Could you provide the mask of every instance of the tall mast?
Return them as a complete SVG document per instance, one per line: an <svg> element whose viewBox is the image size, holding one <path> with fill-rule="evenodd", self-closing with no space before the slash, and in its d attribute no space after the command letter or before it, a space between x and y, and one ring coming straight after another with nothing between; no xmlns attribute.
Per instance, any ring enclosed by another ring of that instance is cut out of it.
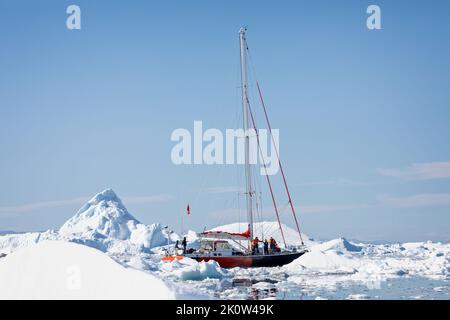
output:
<svg viewBox="0 0 450 320"><path fill-rule="evenodd" d="M241 73L241 86L242 96L243 118L243 127L245 134L245 165L246 187L247 212L249 225L250 235L250 239L254 238L253 237L253 211L252 198L253 194L252 187L252 178L250 164L249 146L250 142L249 131L249 119L248 114L249 108L248 89L247 68L246 53L247 47L245 34L246 30L243 26L239 31L240 43L240 51Z"/></svg>

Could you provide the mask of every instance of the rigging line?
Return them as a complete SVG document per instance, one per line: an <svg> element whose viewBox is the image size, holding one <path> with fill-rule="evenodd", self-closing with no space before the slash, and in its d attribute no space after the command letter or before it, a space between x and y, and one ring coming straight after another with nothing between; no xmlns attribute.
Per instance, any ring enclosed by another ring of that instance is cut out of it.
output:
<svg viewBox="0 0 450 320"><path fill-rule="evenodd" d="M226 118L228 118L227 123L225 129L232 128L239 123L239 113L240 115L238 108L235 108L235 113L234 118L232 117ZM221 165L219 169L218 179L215 179L216 183L219 182L219 185L223 183L224 183L225 170L227 170L229 166ZM236 100L235 102L237 106L238 104L237 102L238 98L238 88L236 88L235 95Z"/></svg>
<svg viewBox="0 0 450 320"><path fill-rule="evenodd" d="M259 211L260 219L261 224L260 222L259 228L261 233L262 234L266 233L267 235L266 227L262 218L263 213L261 205ZM282 236L284 242L284 235L283 230L281 224L281 219L279 218L280 216L277 212L278 208L275 208L276 204L275 202L274 204L275 212L276 214L273 216L277 218L278 222L278 228L280 229ZM275 196L272 190L271 191L272 201L274 202L275 200ZM272 225L268 228L276 228L276 226L274 225ZM269 179L269 190L272 186ZM269 177L267 174L267 169L266 171L266 178L270 178ZM261 201L261 196L260 199Z"/></svg>
<svg viewBox="0 0 450 320"><path fill-rule="evenodd" d="M259 195L262 189L260 179L257 179L257 176L261 176L255 173L256 169L253 169L253 181L255 182L254 187L255 203L257 216L260 222L262 220L261 205L260 201L260 197L258 198ZM258 209L258 205L259 203L259 207ZM258 210L259 208L259 212Z"/></svg>
<svg viewBox="0 0 450 320"><path fill-rule="evenodd" d="M254 186L255 202L257 218L259 222L263 222L263 212L261 192L263 190L262 185L262 179L261 174L258 174L258 170L254 167L252 170L253 181L255 182ZM255 93L252 87L253 86L249 86L249 94L251 95L252 101L256 101L255 97ZM254 109L253 111L254 127L258 128L257 118L257 114ZM259 229L261 234L264 235L265 229L265 225L261 224ZM248 75L252 83L253 79L254 76L250 69ZM259 153L257 150L255 156L257 160ZM257 134L255 128L255 135ZM248 52L245 53L248 54Z"/></svg>
<svg viewBox="0 0 450 320"><path fill-rule="evenodd" d="M265 229L268 234L272 234L272 236L275 232L277 228L278 227L274 224L270 224L272 225L268 225L266 229ZM276 217L276 215L273 215L271 218L275 219ZM281 218L283 214L284 213L280 213L280 220Z"/></svg>
<svg viewBox="0 0 450 320"><path fill-rule="evenodd" d="M262 209L261 198L261 194L259 191L256 195L257 203L257 211L256 211L258 216L259 222L263 222L262 215Z"/></svg>
<svg viewBox="0 0 450 320"><path fill-rule="evenodd" d="M263 217L262 196L261 196L263 188L262 187L262 179L261 174L257 174L257 168L252 170L253 177L253 181L255 181L255 198L259 200L259 211L257 211L258 217L260 222L263 222ZM253 86L249 85L248 89L252 99L251 101L256 101L255 96L255 91ZM258 115L255 109L254 111L253 109L254 127L258 129L257 117ZM251 69L249 70L248 75L250 79L250 84L255 80L255 76ZM264 233L264 225L261 225L261 232ZM258 158L259 154L256 150L256 158ZM258 203L256 200L255 202L257 205ZM245 53L248 55L248 52Z"/></svg>
<svg viewBox="0 0 450 320"><path fill-rule="evenodd" d="M291 195L287 183L284 172L279 155L278 149L276 145L273 137L270 123L264 101L256 74L256 70L255 70L250 51L247 42L246 45L246 49L248 53L250 64L253 70L254 78L255 76L257 88L262 105L264 113L268 127L276 153L283 181L288 198L288 199L297 229L302 245L304 245L297 217L291 197Z"/></svg>
<svg viewBox="0 0 450 320"><path fill-rule="evenodd" d="M238 192L237 196L238 214L238 230L239 234L241 232L240 229L240 195Z"/></svg>
<svg viewBox="0 0 450 320"><path fill-rule="evenodd" d="M284 184L288 198L288 199L291 209L299 235L302 245L304 245L299 225L295 211L290 192L287 183L282 164L279 156L279 152L273 136L271 127L267 112L264 101L258 81L256 81L258 91L263 109L266 120L268 127L272 140L278 161Z"/></svg>
<svg viewBox="0 0 450 320"><path fill-rule="evenodd" d="M239 202L240 200L242 195L245 195L245 192L242 191L240 186L243 185L244 176L243 171L240 166L237 166L236 174L235 179L236 177L236 184L238 187L238 193L237 191L238 197ZM239 221L241 221L241 211L239 206ZM239 205L240 207L240 204ZM248 224L248 221L247 222Z"/></svg>
<svg viewBox="0 0 450 320"><path fill-rule="evenodd" d="M262 227L262 241L264 238L264 228L263 211L262 198L262 194L263 193L259 192L259 211L260 219Z"/></svg>
<svg viewBox="0 0 450 320"><path fill-rule="evenodd" d="M251 120L256 133L256 137L258 146L266 175L267 183L268 181L269 189L271 194L272 200L277 217L278 222L285 247L287 247L285 239L283 230L281 224L280 218L278 212L278 208L277 208L275 199L272 187L269 176L267 170L267 168L262 151L261 145L260 144L258 132L256 127L252 110L250 106L249 101L247 101L248 109L249 107L249 112L251 116Z"/></svg>
<svg viewBox="0 0 450 320"><path fill-rule="evenodd" d="M284 205L280 208L279 207L279 211L280 221L282 217L285 213L288 206L288 203L287 203ZM273 225L269 227L269 229L273 234L275 226Z"/></svg>
<svg viewBox="0 0 450 320"><path fill-rule="evenodd" d="M205 188L206 180L206 175L204 175L202 181L201 180L201 185L199 190L194 198L194 202L193 202L195 206L197 204L201 194L202 194Z"/></svg>
<svg viewBox="0 0 450 320"><path fill-rule="evenodd" d="M240 231L241 215L240 201L241 193L240 186L242 185L243 175L243 173L239 165L238 168L235 172L236 185L238 186L237 198L238 200L238 215L239 229ZM243 116L239 110L241 106L239 108L235 108L235 116L234 123L236 128L238 127L240 122L241 122L241 115L243 118ZM240 93L240 86L237 86L235 92L235 97L236 101L235 102L236 106L240 104L238 101L240 101L240 97L239 99ZM241 77L240 76L238 71L237 74L237 78ZM235 81L239 83L239 80Z"/></svg>
<svg viewBox="0 0 450 320"><path fill-rule="evenodd" d="M194 203L198 202L201 197L205 196L206 192L207 177L203 176L201 180L201 186L194 199ZM240 114L238 108L235 108L234 118L232 117L228 118L227 124L226 128L232 128L234 125L239 123ZM225 166L220 166L218 173L218 178L214 181L221 183L224 181L225 170ZM237 105L239 87L235 87L235 104ZM240 174L237 170L236 175L236 179L239 181ZM226 208L229 208L228 203L226 198L224 202ZM225 224L226 218L221 219L221 223ZM207 200L211 200L211 197L207 196Z"/></svg>
<svg viewBox="0 0 450 320"><path fill-rule="evenodd" d="M291 207L292 215L293 215L296 226L302 245L304 245L298 221L293 204L291 196L286 180L284 172L279 155L278 149L273 136L271 127L270 122L268 118L267 112L258 81L257 79L256 70L254 66L252 57L249 48L248 43L246 43L246 49L250 64L257 87L258 93L262 104L265 117L271 137L274 148L276 152L278 162L282 176L283 181L288 198L289 203Z"/></svg>

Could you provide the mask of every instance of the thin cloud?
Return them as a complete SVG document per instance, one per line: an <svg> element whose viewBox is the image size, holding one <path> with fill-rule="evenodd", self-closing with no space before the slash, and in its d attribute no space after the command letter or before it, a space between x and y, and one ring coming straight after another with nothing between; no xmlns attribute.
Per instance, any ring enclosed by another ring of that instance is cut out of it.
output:
<svg viewBox="0 0 450 320"><path fill-rule="evenodd" d="M337 212L348 211L358 209L365 209L371 207L371 205L365 204L347 204L345 205L311 205L299 206L298 209L299 213L308 213L306 214L318 213Z"/></svg>
<svg viewBox="0 0 450 320"><path fill-rule="evenodd" d="M46 209L50 209L69 206L72 205L78 205L80 206L87 202L91 197L79 197L71 199L60 200L39 202L30 203L14 206L10 206L0 207L0 215L5 217L12 216L16 216L20 214L33 212L39 210ZM154 195L134 197L127 197L121 198L125 204L146 204L166 202L175 198L171 195L165 194L161 194L159 195Z"/></svg>
<svg viewBox="0 0 450 320"><path fill-rule="evenodd" d="M378 173L382 175L387 176L399 178L406 180L425 180L446 178L450 178L450 161L445 162L439 162L417 163L410 166L404 169L379 169Z"/></svg>
<svg viewBox="0 0 450 320"><path fill-rule="evenodd" d="M450 193L434 193L432 194L420 194L403 197L381 196L377 197L377 201L373 203L361 203L339 204L320 204L295 206L294 209L298 215L307 214L336 213L344 213L349 211L380 207L385 206L399 208L426 207L429 206L450 205ZM227 209L215 211L210 213L211 217L229 217L229 219L234 221L240 213L241 218L245 220L246 209L229 208ZM265 207L262 209L263 219L268 220L273 220L277 218L273 207ZM279 215L283 217L291 215L289 205L285 205L283 206L278 206Z"/></svg>
<svg viewBox="0 0 450 320"><path fill-rule="evenodd" d="M142 196L138 197L125 197L122 199L125 204L146 204L159 203L171 201L175 197L169 194L161 194L159 195Z"/></svg>
<svg viewBox="0 0 450 320"><path fill-rule="evenodd" d="M381 196L377 198L381 204L395 207L404 208L422 207L431 206L446 205L450 204L450 194L446 193L433 193L431 194L419 194L410 196L402 197Z"/></svg>
<svg viewBox="0 0 450 320"><path fill-rule="evenodd" d="M63 200L50 201L30 203L21 205L13 206L0 207L0 215L5 216L14 216L18 214L24 213L31 212L42 209L46 209L62 207L70 205L81 205L90 199L88 197L80 197L76 198Z"/></svg>
<svg viewBox="0 0 450 320"><path fill-rule="evenodd" d="M351 179L340 178L338 179L334 179L318 181L313 181L301 183L297 184L297 186L367 186L367 183L353 180Z"/></svg>
<svg viewBox="0 0 450 320"><path fill-rule="evenodd" d="M333 212L343 212L353 210L370 208L373 205L365 204L345 204L341 205L337 204L319 204L315 205L303 205L294 207L296 213L300 215L305 214L328 213ZM229 208L227 209L214 211L210 213L210 217L228 217L234 221L237 217L239 213L242 217L242 219L245 219L246 209L244 208L239 209L235 208ZM273 207L265 207L262 209L263 219L266 220L272 220L276 219L276 214ZM291 215L290 208L287 204L284 206L277 206L278 211L281 217Z"/></svg>
<svg viewBox="0 0 450 320"><path fill-rule="evenodd" d="M210 213L208 215L212 218L220 219L221 221L225 220L230 221L237 221L239 215L242 215L242 217L246 217L246 213L245 209L231 208L226 208L228 209L217 210L209 212Z"/></svg>
<svg viewBox="0 0 450 320"><path fill-rule="evenodd" d="M242 189L237 186L223 186L221 187L212 187L207 189L206 192L210 194L214 194L231 193L238 193L242 192Z"/></svg>

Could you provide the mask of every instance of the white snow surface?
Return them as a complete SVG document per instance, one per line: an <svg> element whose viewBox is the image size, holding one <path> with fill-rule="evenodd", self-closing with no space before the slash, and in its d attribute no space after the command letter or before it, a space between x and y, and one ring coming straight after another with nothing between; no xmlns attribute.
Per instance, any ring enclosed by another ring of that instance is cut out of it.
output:
<svg viewBox="0 0 450 320"><path fill-rule="evenodd" d="M450 245L446 244L427 242L384 245L366 245L362 244L356 245L349 242L345 239L341 238L311 246L310 251L282 268L292 275L302 275L312 273L325 274L349 274L353 280L360 280L376 278L387 278L406 275L428 277L436 279L446 279L450 274Z"/></svg>
<svg viewBox="0 0 450 320"><path fill-rule="evenodd" d="M38 292L40 297L79 298L76 293L65 291L60 281L49 274L42 266L50 267L38 254L47 254L54 260L61 256L61 264L54 262L57 266L64 267L71 261L75 266L79 258L83 271L94 276L98 270L97 265L119 262L113 269L127 277L129 271L138 270L152 279L156 277L165 281L171 289L171 293L160 297L173 297L189 299L214 297L230 299L244 299L249 297L230 283L236 280L247 282L251 279L251 290L269 292L276 290L287 292L298 290L311 290L313 297L322 298L343 284L360 283L369 286L379 286L380 282L411 277L443 280L444 284L434 285L440 290L431 290L436 293L449 294L445 283L450 277L450 243L423 242L379 245L356 243L340 238L322 242L313 240L303 234L303 239L309 251L288 265L275 268L223 269L212 261L205 263L186 258L180 261L162 262L161 255L167 247L180 237L174 233L170 234L158 223L147 225L141 223L132 216L114 192L110 188L98 194L88 202L70 219L59 230L0 236L0 297L18 296L21 292L7 290L2 281L21 290L29 289L28 296ZM273 237L282 245L281 235L276 220L255 223L254 233L261 239ZM65 259L62 250L62 243L69 245L69 250L83 248L97 257L85 260L83 252L76 260ZM298 246L302 243L296 230L283 225L284 233L288 246ZM230 232L244 232L247 228L247 223L233 223L212 229ZM198 247L197 233L190 231L186 234L189 246ZM56 289L51 291L38 279L41 272L44 278L53 283ZM33 263L38 268L22 275L24 280L19 281L19 272L31 267ZM350 294L342 298L356 299L364 296ZM137 292L140 298L152 298L150 294ZM110 298L119 297L111 290ZM63 271L59 270L54 273L61 276ZM51 249L51 243L56 243L56 247ZM318 288L328 288L318 293ZM12 277L5 276L5 269ZM8 254L4 259L1 254Z"/></svg>
<svg viewBox="0 0 450 320"><path fill-rule="evenodd" d="M54 231L50 230L45 232L39 233L41 232L35 232L16 234L12 234L8 235L0 236L0 254L9 254L16 250L24 247L28 247L41 241L46 240L53 240L57 239L58 235Z"/></svg>
<svg viewBox="0 0 450 320"><path fill-rule="evenodd" d="M208 279L221 279L226 276L227 272L219 266L217 262L213 261L203 262L205 261L199 262L189 258L185 258L179 261L167 262L162 263L160 269L165 276L173 277L177 279L185 281L188 280L198 281Z"/></svg>
<svg viewBox="0 0 450 320"><path fill-rule="evenodd" d="M44 241L36 245L21 249L0 260L0 299L175 299L175 294L163 281L148 273L125 267L119 264L100 251L86 246L73 243L58 241Z"/></svg>

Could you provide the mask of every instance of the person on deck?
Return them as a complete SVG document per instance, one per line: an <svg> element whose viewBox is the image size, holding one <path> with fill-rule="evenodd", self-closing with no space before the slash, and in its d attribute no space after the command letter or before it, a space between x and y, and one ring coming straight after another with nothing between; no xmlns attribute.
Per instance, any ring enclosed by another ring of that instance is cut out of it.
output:
<svg viewBox="0 0 450 320"><path fill-rule="evenodd" d="M269 244L267 239L265 239L264 242L263 246L264 252L263 250L265 256L266 255L269 253Z"/></svg>
<svg viewBox="0 0 450 320"><path fill-rule="evenodd" d="M252 252L252 254L257 254L261 253L259 251L259 245L260 239L259 241L258 237L256 237L252 240L251 244Z"/></svg>
<svg viewBox="0 0 450 320"><path fill-rule="evenodd" d="M183 253L184 254L186 253L187 243L186 237L184 237L182 241Z"/></svg>
<svg viewBox="0 0 450 320"><path fill-rule="evenodd" d="M273 237L272 236L269 240L269 254L271 254L275 252L276 244L276 243Z"/></svg>
<svg viewBox="0 0 450 320"><path fill-rule="evenodd" d="M278 244L274 238L273 243L273 248L274 246L273 252L281 252L281 250L278 245Z"/></svg>

